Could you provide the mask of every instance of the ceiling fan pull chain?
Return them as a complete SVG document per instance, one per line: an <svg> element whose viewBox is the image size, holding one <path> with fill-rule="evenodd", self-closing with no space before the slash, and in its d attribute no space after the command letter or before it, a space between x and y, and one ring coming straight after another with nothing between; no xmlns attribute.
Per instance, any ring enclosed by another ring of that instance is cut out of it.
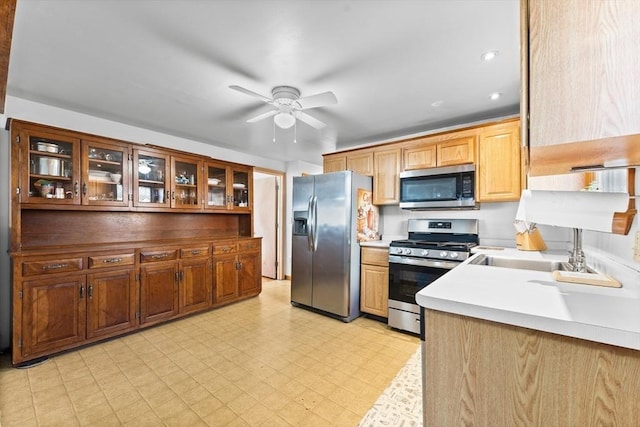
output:
<svg viewBox="0 0 640 427"><path fill-rule="evenodd" d="M273 133L273 140L274 144L276 142L275 133L275 121L272 121Z"/></svg>
<svg viewBox="0 0 640 427"><path fill-rule="evenodd" d="M297 119L296 122L294 124L294 141L292 142L297 143Z"/></svg>

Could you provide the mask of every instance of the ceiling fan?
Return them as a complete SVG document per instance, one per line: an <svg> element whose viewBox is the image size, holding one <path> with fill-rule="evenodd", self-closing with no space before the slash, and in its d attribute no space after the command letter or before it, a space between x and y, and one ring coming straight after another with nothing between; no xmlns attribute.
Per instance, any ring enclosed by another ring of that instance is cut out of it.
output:
<svg viewBox="0 0 640 427"><path fill-rule="evenodd" d="M308 109L320 107L337 103L337 97L330 91L325 92L305 97L300 98L300 91L296 88L288 86L278 86L273 88L271 99L247 89L236 85L231 85L229 88L254 97L277 108L247 120L248 123L254 123L269 117L274 116L274 123L281 128L286 129L291 127L295 124L297 119L317 129L325 128L326 124L321 121L302 111Z"/></svg>

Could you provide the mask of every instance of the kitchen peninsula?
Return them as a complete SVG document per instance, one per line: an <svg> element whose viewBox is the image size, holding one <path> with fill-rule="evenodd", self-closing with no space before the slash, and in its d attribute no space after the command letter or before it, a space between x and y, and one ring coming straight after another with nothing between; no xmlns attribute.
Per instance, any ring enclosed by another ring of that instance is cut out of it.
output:
<svg viewBox="0 0 640 427"><path fill-rule="evenodd" d="M640 404L637 398L640 386L640 278L637 271L615 265L603 258L592 262L595 269L610 274L622 283L621 289L555 282L550 272L508 268L474 264L474 257L418 293L416 297L424 312L423 366L424 390L424 425L602 425L634 425L640 417ZM501 257L523 257L541 260L558 259L552 255L505 250L497 251Z"/></svg>

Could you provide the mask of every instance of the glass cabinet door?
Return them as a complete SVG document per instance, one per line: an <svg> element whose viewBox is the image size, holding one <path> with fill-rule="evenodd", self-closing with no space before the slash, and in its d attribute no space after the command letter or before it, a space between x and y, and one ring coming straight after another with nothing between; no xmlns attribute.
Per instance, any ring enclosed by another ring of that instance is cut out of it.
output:
<svg viewBox="0 0 640 427"><path fill-rule="evenodd" d="M175 208L196 209L202 209L201 193L199 185L200 177L200 172L202 169L202 162L197 160L185 159L172 157L172 182L171 207Z"/></svg>
<svg viewBox="0 0 640 427"><path fill-rule="evenodd" d="M236 209L249 209L250 201L250 174L248 170L233 170L232 174L233 178L232 194L233 208Z"/></svg>
<svg viewBox="0 0 640 427"><path fill-rule="evenodd" d="M28 188L22 188L20 194L21 203L71 204L79 204L80 200L79 151L80 143L79 139L65 137L57 134L23 132L19 138L28 142L27 156L23 157L26 161L22 168L23 182L28 184Z"/></svg>
<svg viewBox="0 0 640 427"><path fill-rule="evenodd" d="M134 206L145 207L170 207L170 189L168 185L170 160L168 155L148 151L138 150L134 150L133 169L134 186L133 193L133 202Z"/></svg>
<svg viewBox="0 0 640 427"><path fill-rule="evenodd" d="M220 165L213 163L206 163L205 172L207 180L207 195L206 208L211 209L227 209L230 200L227 189L227 167L224 165Z"/></svg>
<svg viewBox="0 0 640 427"><path fill-rule="evenodd" d="M124 145L111 144L82 140L82 168L83 172L82 195L82 204L91 205L129 206L129 171L128 165L129 147Z"/></svg>

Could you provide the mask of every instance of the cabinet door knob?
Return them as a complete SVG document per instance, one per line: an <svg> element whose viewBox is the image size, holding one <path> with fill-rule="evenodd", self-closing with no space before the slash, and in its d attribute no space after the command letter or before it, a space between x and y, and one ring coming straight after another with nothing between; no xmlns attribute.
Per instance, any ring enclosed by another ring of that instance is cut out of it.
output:
<svg viewBox="0 0 640 427"><path fill-rule="evenodd" d="M80 290L80 299L83 299L84 297L84 285L81 285Z"/></svg>

